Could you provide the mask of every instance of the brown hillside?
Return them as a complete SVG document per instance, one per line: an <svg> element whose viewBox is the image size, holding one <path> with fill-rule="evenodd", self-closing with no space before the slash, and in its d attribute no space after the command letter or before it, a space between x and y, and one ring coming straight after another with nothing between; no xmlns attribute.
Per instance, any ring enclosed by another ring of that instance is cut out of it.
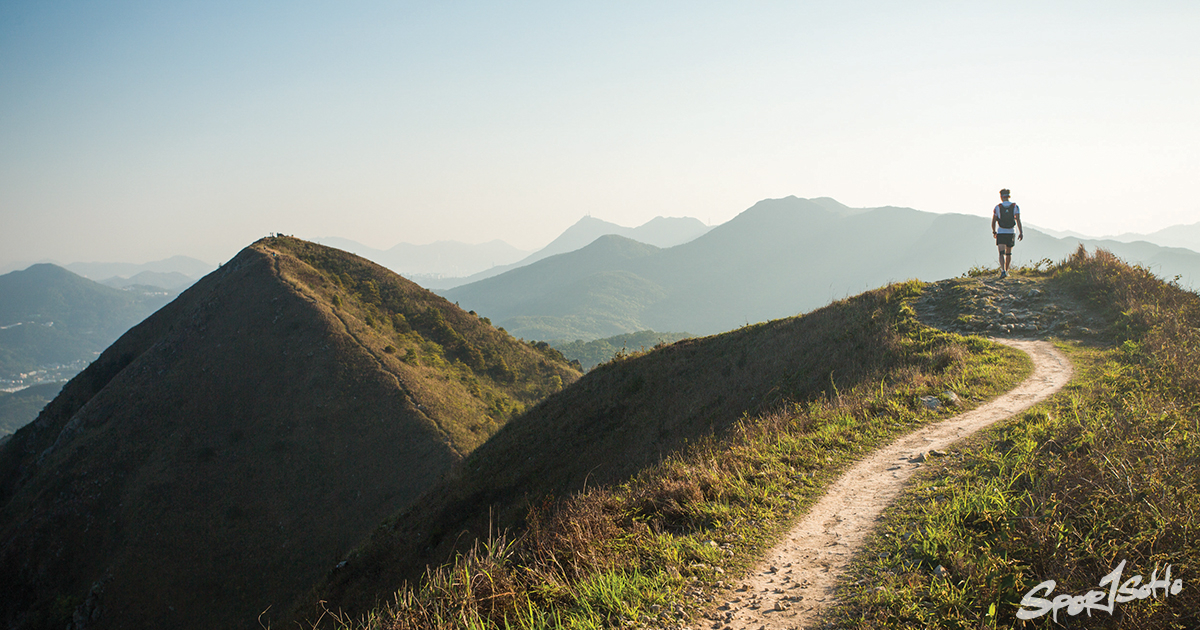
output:
<svg viewBox="0 0 1200 630"><path fill-rule="evenodd" d="M897 315L914 289L901 285L866 293L803 316L772 321L716 336L688 340L596 368L571 387L551 397L504 428L463 462L457 473L377 530L366 544L348 557L346 565L331 572L300 615L320 613L319 601L325 601L330 610L361 614L388 598L405 582L417 582L428 565L439 565L493 531L520 527L530 508L547 497L562 497L582 489L624 482L649 465L695 441L722 435L746 414L771 409L787 401L803 401L848 390L871 378L874 385L889 370L940 368L949 359L898 347L897 329L914 321Z"/></svg>
<svg viewBox="0 0 1200 630"><path fill-rule="evenodd" d="M343 252L288 238L260 240L121 338L64 389L36 420L0 447L0 623L15 628L64 627L74 615L91 618L88 628L255 628L260 612L267 623L386 517L407 505L513 415L579 375L551 351L530 347L383 268Z"/></svg>

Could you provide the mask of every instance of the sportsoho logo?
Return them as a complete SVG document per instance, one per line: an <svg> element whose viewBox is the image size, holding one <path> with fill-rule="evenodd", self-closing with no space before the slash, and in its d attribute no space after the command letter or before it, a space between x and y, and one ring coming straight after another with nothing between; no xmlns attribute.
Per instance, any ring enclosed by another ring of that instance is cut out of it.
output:
<svg viewBox="0 0 1200 630"><path fill-rule="evenodd" d="M1171 580L1171 565L1165 566L1165 577L1159 580L1156 566L1149 582L1143 583L1143 576L1135 575L1122 582L1121 577L1127 561L1123 560L1114 570L1099 580L1098 585L1102 587L1108 586L1107 590L1093 590L1083 595L1060 594L1052 600L1034 595L1042 592L1048 598L1057 586L1054 580L1043 581L1025 594L1021 601L1017 617L1023 620L1034 619L1050 612L1057 623L1057 612L1065 607L1068 615L1074 616L1086 610L1090 618L1093 609L1113 614L1116 605L1138 599L1145 599L1152 596L1157 598L1161 589L1163 597L1180 593L1183 587L1182 579Z"/></svg>

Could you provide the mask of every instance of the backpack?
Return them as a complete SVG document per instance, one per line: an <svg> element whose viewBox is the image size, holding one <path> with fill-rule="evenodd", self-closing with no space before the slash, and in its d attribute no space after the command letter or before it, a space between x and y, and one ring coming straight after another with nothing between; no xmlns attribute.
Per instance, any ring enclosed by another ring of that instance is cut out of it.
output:
<svg viewBox="0 0 1200 630"><path fill-rule="evenodd" d="M998 223L1001 228L1010 229L1014 227L1016 222L1015 217L1017 209L1017 204L1013 203L1006 208L1002 203L997 206L998 214Z"/></svg>

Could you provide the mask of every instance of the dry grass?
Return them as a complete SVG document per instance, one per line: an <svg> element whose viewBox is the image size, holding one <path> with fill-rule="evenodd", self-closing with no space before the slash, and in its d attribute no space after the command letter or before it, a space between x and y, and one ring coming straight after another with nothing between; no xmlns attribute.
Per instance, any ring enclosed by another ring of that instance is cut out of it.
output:
<svg viewBox="0 0 1200 630"><path fill-rule="evenodd" d="M803 336L807 353L776 367L777 378L755 390L754 410L731 420L725 429L693 437L665 457L643 465L624 480L524 502L525 516L504 535L480 536L453 560L398 591L391 603L363 613L335 617L341 626L359 628L596 628L626 624L669 625L694 615L705 594L739 571L812 501L840 468L894 436L938 417L920 402L920 397L954 390L969 406L1006 390L1029 370L1025 356L981 340L946 334L919 326L907 302L921 290L915 282L871 292L790 322L775 322L714 338L684 342L685 347L716 349L735 365L746 347L766 357L784 334ZM628 377L669 358L672 347L595 370L571 390L587 387L596 374L625 396L635 395ZM379 546L350 561L380 570L386 557L402 561L399 553L383 554L384 542L418 530L401 519L376 541ZM542 452L555 463L579 458L575 451ZM726 387L750 387L731 372ZM440 492L469 496L471 491L451 487ZM675 380L677 390L686 390L689 384ZM469 509L488 511L477 501Z"/></svg>
<svg viewBox="0 0 1200 630"><path fill-rule="evenodd" d="M1063 394L994 430L917 484L891 513L869 550L857 559L856 573L843 590L850 603L830 614L842 627L934 628L1059 627L1044 618L1023 621L1015 618L1023 596L1045 579L1058 582L1053 597L1099 589L1098 580L1126 560L1125 576L1161 574L1168 563L1185 586L1179 594L1118 604L1115 612L1073 616L1063 609L1057 619L1065 627L1150 629L1167 628L1192 629L1200 625L1200 590L1194 581L1200 564L1200 394L1200 297L1100 251L1090 255L1081 250L1055 268L1051 280L1068 286L1114 322L1102 347L1066 346L1078 366L1076 379ZM938 564L950 571L947 579L933 576Z"/></svg>

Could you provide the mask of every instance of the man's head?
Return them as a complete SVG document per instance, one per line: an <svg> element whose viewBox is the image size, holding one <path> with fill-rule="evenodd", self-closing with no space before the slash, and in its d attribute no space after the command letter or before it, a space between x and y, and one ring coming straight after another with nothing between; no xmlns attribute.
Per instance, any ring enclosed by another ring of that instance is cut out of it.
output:
<svg viewBox="0 0 1200 630"><path fill-rule="evenodd" d="M1002 200L1007 201L1010 196L1010 190L1006 188L1000 190L1000 196Z"/></svg>

